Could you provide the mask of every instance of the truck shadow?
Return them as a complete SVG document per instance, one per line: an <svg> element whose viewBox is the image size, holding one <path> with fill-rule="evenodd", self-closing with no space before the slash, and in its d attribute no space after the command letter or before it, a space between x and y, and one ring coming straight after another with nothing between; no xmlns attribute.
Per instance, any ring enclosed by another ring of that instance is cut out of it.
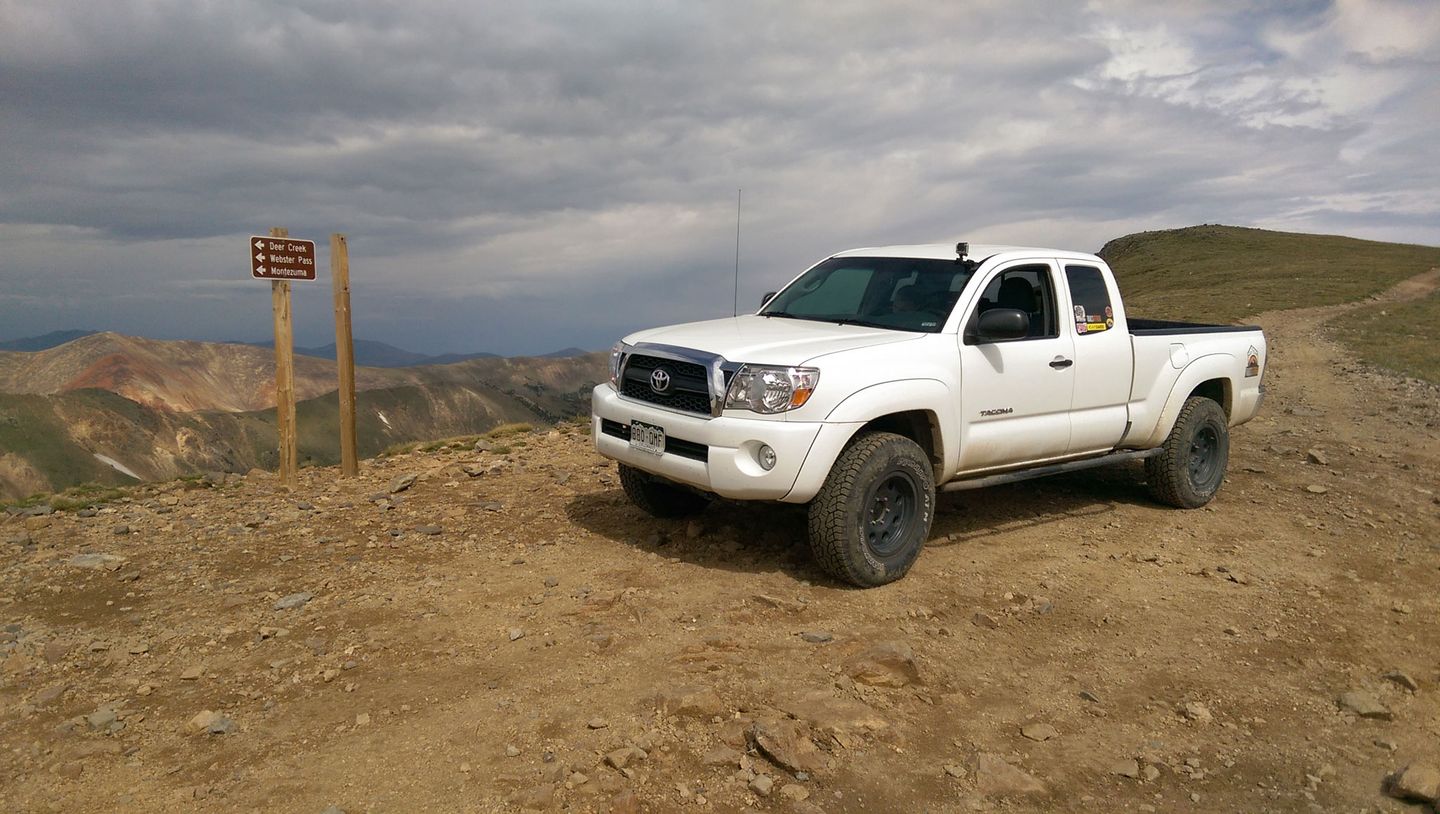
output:
<svg viewBox="0 0 1440 814"><path fill-rule="evenodd" d="M652 518L631 504L618 487L600 492L578 495L565 506L567 518L577 526L612 541L661 556L704 567L744 573L781 572L794 579L832 587L851 587L827 576L813 563L806 542L806 507L787 504L718 501L695 517L669 520ZM940 494L928 547L976 544L1024 529L1054 525L1068 539L1081 539L1100 518L1113 512L1119 505L1155 506L1144 490L1138 467L1114 467L973 491Z"/></svg>

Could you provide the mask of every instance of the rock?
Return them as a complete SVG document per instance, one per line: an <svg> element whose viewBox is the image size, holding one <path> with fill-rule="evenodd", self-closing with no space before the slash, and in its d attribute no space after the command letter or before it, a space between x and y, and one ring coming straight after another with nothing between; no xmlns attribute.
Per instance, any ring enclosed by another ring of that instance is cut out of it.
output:
<svg viewBox="0 0 1440 814"><path fill-rule="evenodd" d="M1161 772L1155 765L1145 765L1142 770L1143 778L1148 782L1152 782L1159 778Z"/></svg>
<svg viewBox="0 0 1440 814"><path fill-rule="evenodd" d="M195 715L187 724L187 729L193 734L225 734L234 731L235 726L234 722L216 711L206 710Z"/></svg>
<svg viewBox="0 0 1440 814"><path fill-rule="evenodd" d="M912 649L905 642L891 641L877 644L854 657L846 663L845 672L856 682L872 686L897 688L920 682L920 677Z"/></svg>
<svg viewBox="0 0 1440 814"><path fill-rule="evenodd" d="M1329 466L1328 458L1322 449L1315 448L1307 450L1306 454L1308 462L1322 466Z"/></svg>
<svg viewBox="0 0 1440 814"><path fill-rule="evenodd" d="M1106 771L1111 774L1134 779L1140 777L1140 768L1138 762L1133 759L1123 759L1111 764Z"/></svg>
<svg viewBox="0 0 1440 814"><path fill-rule="evenodd" d="M416 527L415 531L420 534L432 536L443 534L443 528L436 525L422 525Z"/></svg>
<svg viewBox="0 0 1440 814"><path fill-rule="evenodd" d="M516 641L524 637L525 633L521 628L515 627L517 628L510 628L507 633L508 640L512 642Z"/></svg>
<svg viewBox="0 0 1440 814"><path fill-rule="evenodd" d="M803 631L799 634L803 641L814 644L822 644L832 642L834 638L833 634L827 631Z"/></svg>
<svg viewBox="0 0 1440 814"><path fill-rule="evenodd" d="M40 691L36 695L34 701L35 706L40 707L45 707L61 698L70 687L65 684L57 684Z"/></svg>
<svg viewBox="0 0 1440 814"><path fill-rule="evenodd" d="M1213 715L1206 705L1197 701L1194 701L1183 704L1180 711L1183 716L1188 720L1201 724L1210 723L1213 719Z"/></svg>
<svg viewBox="0 0 1440 814"><path fill-rule="evenodd" d="M666 714L683 717L707 719L724 713L725 706L718 694L712 688L688 685L672 685L661 689L656 696L656 707Z"/></svg>
<svg viewBox="0 0 1440 814"><path fill-rule="evenodd" d="M1388 796L1405 801L1431 803L1440 802L1440 769L1428 764L1412 764L1388 777L1384 788Z"/></svg>
<svg viewBox="0 0 1440 814"><path fill-rule="evenodd" d="M45 643L42 653L45 661L50 664L56 664L63 660L68 654L71 648L69 644L55 640Z"/></svg>
<svg viewBox="0 0 1440 814"><path fill-rule="evenodd" d="M344 810L337 806L332 804L323 809L320 814L347 814Z"/></svg>
<svg viewBox="0 0 1440 814"><path fill-rule="evenodd" d="M587 723L587 727L592 730L604 729L608 727L608 722L602 718L596 717L590 719Z"/></svg>
<svg viewBox="0 0 1440 814"><path fill-rule="evenodd" d="M799 721L788 719L758 719L752 726L749 733L750 741L759 752L776 765L792 772L812 772L825 767L824 756L817 748L806 725Z"/></svg>
<svg viewBox="0 0 1440 814"><path fill-rule="evenodd" d="M523 810L542 810L549 809L554 803L554 785L546 783L532 788L520 793L515 801L516 805Z"/></svg>
<svg viewBox="0 0 1440 814"><path fill-rule="evenodd" d="M795 783L791 783L783 786L780 790L780 795L788 800L795 802L805 801L810 795L809 790L803 786Z"/></svg>
<svg viewBox="0 0 1440 814"><path fill-rule="evenodd" d="M984 611L976 611L972 616L971 621L974 626L990 629L997 629L1000 623L992 616Z"/></svg>
<svg viewBox="0 0 1440 814"><path fill-rule="evenodd" d="M179 676L181 680L192 681L197 680L203 676L204 668L203 664L193 664L188 666L181 672Z"/></svg>
<svg viewBox="0 0 1440 814"><path fill-rule="evenodd" d="M113 535L118 536L122 536L130 534L132 529L127 525L120 525L113 528L112 531Z"/></svg>
<svg viewBox="0 0 1440 814"><path fill-rule="evenodd" d="M1419 690L1418 682L1412 677L1404 672L1397 669L1385 673L1382 677L1414 693Z"/></svg>
<svg viewBox="0 0 1440 814"><path fill-rule="evenodd" d="M1021 729L1021 734L1028 739L1041 742L1049 740L1058 736L1058 732L1054 726L1044 723L1033 723L1025 725Z"/></svg>
<svg viewBox="0 0 1440 814"><path fill-rule="evenodd" d="M950 763L943 765L943 771L949 776L958 779L964 779L967 774L964 768L957 764Z"/></svg>
<svg viewBox="0 0 1440 814"><path fill-rule="evenodd" d="M617 770L622 770L632 763L646 759L648 755L645 751L633 746L626 746L607 753L604 758L606 763Z"/></svg>
<svg viewBox="0 0 1440 814"><path fill-rule="evenodd" d="M749 782L749 788L758 795L764 797L768 797L771 792L774 785L774 780L766 775L759 775Z"/></svg>
<svg viewBox="0 0 1440 814"><path fill-rule="evenodd" d="M505 755L508 757L516 757L521 754L521 750L517 746L513 745L507 745L505 749Z"/></svg>
<svg viewBox="0 0 1440 814"><path fill-rule="evenodd" d="M800 602L770 595L764 594L757 594L752 598L757 602L775 609L785 611L791 613L798 613L805 609L805 605Z"/></svg>
<svg viewBox="0 0 1440 814"><path fill-rule="evenodd" d="M1093 703L1101 703L1100 697L1095 693L1089 690L1081 690L1078 694L1081 699Z"/></svg>
<svg viewBox="0 0 1440 814"><path fill-rule="evenodd" d="M737 750L724 745L718 745L707 752L700 758L703 765L712 767L719 766L727 766L734 767L739 765L742 753Z"/></svg>
<svg viewBox="0 0 1440 814"><path fill-rule="evenodd" d="M626 788L618 792L610 801L610 814L639 814L640 810L639 800L632 789Z"/></svg>
<svg viewBox="0 0 1440 814"><path fill-rule="evenodd" d="M105 708L100 708L86 716L86 722L91 730L105 730L109 729L111 725L117 722L118 716L114 710Z"/></svg>
<svg viewBox="0 0 1440 814"><path fill-rule="evenodd" d="M68 560L69 566L93 570L101 570L114 571L119 569L125 562L125 558L107 553L89 553L75 555Z"/></svg>
<svg viewBox="0 0 1440 814"><path fill-rule="evenodd" d="M976 789L984 796L1002 796L1042 794L1046 791L1044 784L1036 778L1007 762L999 755L988 753L980 753L975 757L973 769L976 780Z"/></svg>
<svg viewBox="0 0 1440 814"><path fill-rule="evenodd" d="M890 723L876 711L864 703L836 695L827 690L814 690L780 707L789 715L806 723L816 732L832 738L843 747L850 748L857 745L864 736L883 736L889 733Z"/></svg>
<svg viewBox="0 0 1440 814"><path fill-rule="evenodd" d="M559 586L559 579L554 576L548 576L544 578L543 583L544 587L549 588L553 588Z"/></svg>
<svg viewBox="0 0 1440 814"><path fill-rule="evenodd" d="M1306 491L1312 494L1321 495L1327 494L1329 490L1327 486L1316 484L1310 484L1305 487Z"/></svg>
<svg viewBox="0 0 1440 814"><path fill-rule="evenodd" d="M389 483L388 488L389 494L396 494L410 489L416 482L417 476L412 473L396 475Z"/></svg>
<svg viewBox="0 0 1440 814"><path fill-rule="evenodd" d="M308 592L300 592L285 596L279 600L274 604L273 609L277 611L281 611L300 608L313 599L313 595Z"/></svg>
<svg viewBox="0 0 1440 814"><path fill-rule="evenodd" d="M1343 693L1336 701L1341 709L1351 712L1363 718L1389 721L1393 719L1393 713L1386 707L1371 693L1361 690L1354 690Z"/></svg>

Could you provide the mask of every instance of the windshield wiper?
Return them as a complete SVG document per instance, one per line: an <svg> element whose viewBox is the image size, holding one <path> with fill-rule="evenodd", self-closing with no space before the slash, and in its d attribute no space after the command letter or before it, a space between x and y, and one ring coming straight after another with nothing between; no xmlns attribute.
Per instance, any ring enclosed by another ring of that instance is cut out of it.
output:
<svg viewBox="0 0 1440 814"><path fill-rule="evenodd" d="M834 322L839 325L852 325L891 330L904 330L894 326L853 318L837 318L839 319L829 320Z"/></svg>

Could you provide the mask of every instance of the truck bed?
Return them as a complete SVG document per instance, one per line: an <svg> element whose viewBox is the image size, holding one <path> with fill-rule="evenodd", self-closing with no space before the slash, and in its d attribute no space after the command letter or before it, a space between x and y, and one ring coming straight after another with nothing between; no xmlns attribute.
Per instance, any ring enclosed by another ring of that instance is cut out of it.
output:
<svg viewBox="0 0 1440 814"><path fill-rule="evenodd" d="M1167 335L1171 334L1220 333L1256 331L1261 330L1260 326L1252 325L1228 325L1136 318L1130 317L1127 321L1129 333L1133 335Z"/></svg>

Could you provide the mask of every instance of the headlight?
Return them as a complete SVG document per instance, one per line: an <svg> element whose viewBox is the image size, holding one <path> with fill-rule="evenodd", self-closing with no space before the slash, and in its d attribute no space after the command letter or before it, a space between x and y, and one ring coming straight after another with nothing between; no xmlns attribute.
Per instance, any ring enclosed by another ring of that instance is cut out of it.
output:
<svg viewBox="0 0 1440 814"><path fill-rule="evenodd" d="M611 387L618 391L619 387L619 378L621 370L621 366L626 352L626 345L622 342L617 342L611 349L609 364L609 379Z"/></svg>
<svg viewBox="0 0 1440 814"><path fill-rule="evenodd" d="M818 383L820 371L816 368L767 366L746 364L734 376L727 391L725 402L725 409L745 409L764 414L774 414L801 407L808 401Z"/></svg>

